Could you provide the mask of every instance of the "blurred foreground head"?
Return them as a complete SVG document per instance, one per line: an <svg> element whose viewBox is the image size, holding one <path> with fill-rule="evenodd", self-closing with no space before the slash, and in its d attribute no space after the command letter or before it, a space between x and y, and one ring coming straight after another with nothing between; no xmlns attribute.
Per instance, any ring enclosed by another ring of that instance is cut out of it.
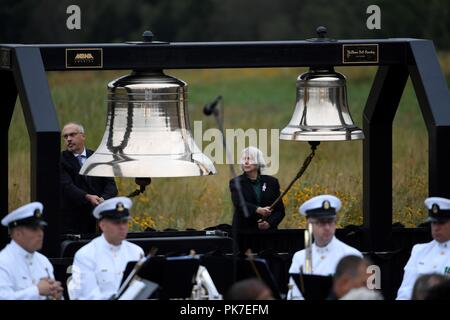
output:
<svg viewBox="0 0 450 320"><path fill-rule="evenodd" d="M336 268L333 284L333 290L336 297L343 300L378 300L382 299L381 293L367 288L367 282L370 275L367 270L371 263L368 259L359 257L359 256L350 255L341 259Z"/></svg>
<svg viewBox="0 0 450 320"><path fill-rule="evenodd" d="M273 300L274 298L272 292L268 286L264 282L256 278L252 278L236 282L229 290L225 296L225 300Z"/></svg>
<svg viewBox="0 0 450 320"><path fill-rule="evenodd" d="M414 285L411 300L425 300L428 295L431 289L442 283L446 281L450 281L449 277L439 274L433 273L431 274L424 274L418 277Z"/></svg>

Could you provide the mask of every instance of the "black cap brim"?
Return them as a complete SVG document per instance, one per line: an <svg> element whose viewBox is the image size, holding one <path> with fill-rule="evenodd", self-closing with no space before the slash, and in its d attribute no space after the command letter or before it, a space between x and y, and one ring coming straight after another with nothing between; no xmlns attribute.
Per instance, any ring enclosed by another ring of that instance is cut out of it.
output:
<svg viewBox="0 0 450 320"><path fill-rule="evenodd" d="M44 227L48 226L47 222L41 219L35 219L35 220L28 222L30 223L22 224L23 226L36 227Z"/></svg>
<svg viewBox="0 0 450 320"><path fill-rule="evenodd" d="M426 220L426 222L438 222L445 223L446 221L450 221L450 219L446 217L433 217L429 216Z"/></svg>
<svg viewBox="0 0 450 320"><path fill-rule="evenodd" d="M315 218L319 220L334 220L336 217L336 215L334 214L330 215L324 215L316 217Z"/></svg>
<svg viewBox="0 0 450 320"><path fill-rule="evenodd" d="M43 228L44 227L48 226L47 222L41 219L25 219L21 220L15 221L9 224L9 228L19 227L20 226L32 228L39 227Z"/></svg>
<svg viewBox="0 0 450 320"><path fill-rule="evenodd" d="M312 214L307 216L307 218L311 218L319 220L329 220L337 218L335 213L325 212L323 213L318 213Z"/></svg>
<svg viewBox="0 0 450 320"><path fill-rule="evenodd" d="M336 217L336 212L335 208L331 207L329 208L317 208L309 210L306 211L306 215L308 218L325 219L330 219Z"/></svg>
<svg viewBox="0 0 450 320"><path fill-rule="evenodd" d="M113 221L128 221L132 218L128 215L119 215L115 214L117 215L105 215L100 217L100 220L104 220L102 219Z"/></svg>
<svg viewBox="0 0 450 320"><path fill-rule="evenodd" d="M39 220L36 224L38 226L43 227L47 227L48 225L48 223L47 222L43 220Z"/></svg>

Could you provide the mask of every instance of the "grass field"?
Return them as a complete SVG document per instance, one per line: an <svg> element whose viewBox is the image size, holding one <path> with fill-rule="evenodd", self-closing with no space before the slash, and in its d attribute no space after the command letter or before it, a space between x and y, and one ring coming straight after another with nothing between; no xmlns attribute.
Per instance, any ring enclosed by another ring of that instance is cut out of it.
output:
<svg viewBox="0 0 450 320"><path fill-rule="evenodd" d="M203 120L203 129L215 127L214 119L203 117L202 106L220 94L224 97L225 128L265 128L282 129L289 121L293 111L295 99L295 80L298 74L307 69L283 69L190 70L165 71L166 73L184 80L189 84L189 106L191 126L194 120ZM216 165L217 175L208 177L155 179L146 193L135 200L133 230L151 227L158 229L173 228L179 229L192 228L199 229L223 223L231 223L232 207L228 189L229 171L227 165ZM285 199L287 211L281 228L295 228L305 225L298 213L299 205L312 196L325 192L338 195L343 201L340 225L362 224L362 141L323 143L319 146L315 159L301 180L294 187ZM394 220L412 227L422 222L426 214L422 203L427 194L427 134L411 83L409 81L394 123L393 186ZM49 73L49 82L61 127L67 121L76 121L85 125L88 147L95 150L104 134L106 114L106 83L128 72L96 72ZM10 128L9 147L9 208L13 209L29 200L29 141L19 102L15 110ZM350 110L357 125L362 126L362 113L376 68L336 68L347 76ZM277 175L283 189L293 177L309 151L308 143L280 141L280 168ZM116 178L121 196L127 194L135 188L133 179ZM440 62L445 66L450 66L449 59L446 55Z"/></svg>

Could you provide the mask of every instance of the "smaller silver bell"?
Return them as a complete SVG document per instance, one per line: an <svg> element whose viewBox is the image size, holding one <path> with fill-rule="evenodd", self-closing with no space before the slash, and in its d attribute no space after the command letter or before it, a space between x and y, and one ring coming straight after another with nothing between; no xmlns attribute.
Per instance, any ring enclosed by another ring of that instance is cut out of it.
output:
<svg viewBox="0 0 450 320"><path fill-rule="evenodd" d="M339 141L365 139L362 130L355 125L350 114L348 106L345 76L337 72L332 68L314 70L301 74L297 79L297 93L295 111L287 127L282 130L279 138L283 140L308 141Z"/></svg>

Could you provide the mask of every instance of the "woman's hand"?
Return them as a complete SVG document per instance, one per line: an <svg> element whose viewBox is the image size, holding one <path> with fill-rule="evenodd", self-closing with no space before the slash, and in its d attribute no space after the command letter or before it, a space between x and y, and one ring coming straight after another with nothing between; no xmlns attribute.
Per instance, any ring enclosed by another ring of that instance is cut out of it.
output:
<svg viewBox="0 0 450 320"><path fill-rule="evenodd" d="M269 216L272 212L272 208L271 210L269 206L265 207L258 207L256 211L256 213L260 214L261 216L265 217Z"/></svg>
<svg viewBox="0 0 450 320"><path fill-rule="evenodd" d="M259 230L266 230L270 228L270 223L266 221L261 221L263 222L259 222L258 225Z"/></svg>

